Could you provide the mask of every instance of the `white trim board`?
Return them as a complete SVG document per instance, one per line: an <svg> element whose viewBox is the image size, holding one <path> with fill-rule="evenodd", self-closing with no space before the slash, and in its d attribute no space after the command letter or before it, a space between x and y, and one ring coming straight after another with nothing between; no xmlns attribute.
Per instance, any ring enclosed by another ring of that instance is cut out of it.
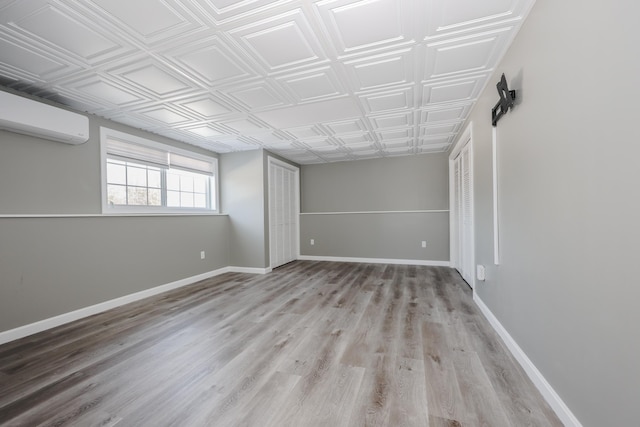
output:
<svg viewBox="0 0 640 427"><path fill-rule="evenodd" d="M449 267L450 265L449 261L416 260L398 259L363 258L357 257L344 257L322 256L299 255L298 260L319 261L346 262L357 263L393 264L404 265L438 266Z"/></svg>
<svg viewBox="0 0 640 427"><path fill-rule="evenodd" d="M98 214L0 214L0 218L25 218L23 219L32 218L98 218L121 217L152 217L173 216L171 217L179 216L229 216L225 213L214 213L192 212L185 212L181 213L120 213Z"/></svg>
<svg viewBox="0 0 640 427"><path fill-rule="evenodd" d="M305 212L299 214L301 215L343 215L366 214L399 214L422 213L447 213L450 211L447 209L445 210L416 210L394 211L365 211L343 212Z"/></svg>
<svg viewBox="0 0 640 427"><path fill-rule="evenodd" d="M583 427L580 422L536 367L487 306L480 298L475 291L472 298L476 304L510 351L548 403L566 427Z"/></svg>
<svg viewBox="0 0 640 427"><path fill-rule="evenodd" d="M271 267L264 268L244 267L228 266L230 267L226 267L228 270L228 272L240 273L259 274L267 274L271 272L272 271Z"/></svg>
<svg viewBox="0 0 640 427"><path fill-rule="evenodd" d="M0 345L12 341L50 329L77 320L87 317L133 302L159 294L182 287L213 277L230 272L258 274L264 274L270 272L271 268L252 268L228 266L215 270L197 275L148 289L93 305L15 328L6 331L0 332Z"/></svg>

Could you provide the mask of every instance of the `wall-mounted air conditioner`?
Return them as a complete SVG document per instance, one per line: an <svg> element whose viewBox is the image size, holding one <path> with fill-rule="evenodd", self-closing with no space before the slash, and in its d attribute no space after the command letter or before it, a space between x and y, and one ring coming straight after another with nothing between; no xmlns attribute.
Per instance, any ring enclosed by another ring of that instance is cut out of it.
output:
<svg viewBox="0 0 640 427"><path fill-rule="evenodd" d="M86 116L6 92L0 90L0 128L14 132L70 144L83 144L89 139L89 122Z"/></svg>

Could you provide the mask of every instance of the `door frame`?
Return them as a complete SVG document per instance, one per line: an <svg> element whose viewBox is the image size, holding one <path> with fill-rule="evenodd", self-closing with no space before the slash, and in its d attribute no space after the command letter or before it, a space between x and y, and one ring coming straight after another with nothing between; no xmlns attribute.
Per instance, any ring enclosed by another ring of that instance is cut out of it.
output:
<svg viewBox="0 0 640 427"><path fill-rule="evenodd" d="M273 262L273 258L271 253L272 241L271 225L272 223L271 198L271 182L272 178L271 171L271 164L276 165L290 170L295 173L294 184L295 182L295 193L296 197L295 204L294 221L295 219L296 244L294 250L295 260L300 258L300 183L300 169L299 167L283 161L269 155L267 157L267 199L268 221L268 226L267 230L269 237L269 267L274 269Z"/></svg>
<svg viewBox="0 0 640 427"><path fill-rule="evenodd" d="M471 231L470 242L471 246L470 250L471 260L471 283L468 285L474 290L476 283L476 275L475 226L474 173L473 122L470 122L454 145L449 155L449 186L450 246L450 263L453 268L460 269L460 259L458 259L460 237L458 235L459 226L457 222L456 206L455 201L456 195L454 165L455 159L468 144L469 148L469 186L471 202Z"/></svg>

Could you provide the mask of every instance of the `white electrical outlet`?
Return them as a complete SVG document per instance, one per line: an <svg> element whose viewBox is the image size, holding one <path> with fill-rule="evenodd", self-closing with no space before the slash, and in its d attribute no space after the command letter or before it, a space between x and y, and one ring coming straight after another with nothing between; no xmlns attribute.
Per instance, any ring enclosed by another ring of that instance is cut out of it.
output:
<svg viewBox="0 0 640 427"><path fill-rule="evenodd" d="M201 251L200 254L200 259L205 259L205 251Z"/></svg>
<svg viewBox="0 0 640 427"><path fill-rule="evenodd" d="M315 240L314 239L310 239L310 245L315 245Z"/></svg>
<svg viewBox="0 0 640 427"><path fill-rule="evenodd" d="M421 247L424 248L426 248L426 241L422 241L421 243Z"/></svg>
<svg viewBox="0 0 640 427"><path fill-rule="evenodd" d="M477 279L480 281L485 281L486 276L485 267L482 265L477 265Z"/></svg>

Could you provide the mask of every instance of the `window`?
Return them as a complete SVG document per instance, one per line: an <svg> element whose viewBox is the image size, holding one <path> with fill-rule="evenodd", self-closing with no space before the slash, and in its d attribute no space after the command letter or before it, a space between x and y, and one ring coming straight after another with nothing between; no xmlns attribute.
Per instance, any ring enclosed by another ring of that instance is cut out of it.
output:
<svg viewBox="0 0 640 427"><path fill-rule="evenodd" d="M106 128L101 128L101 147L103 178L103 213L137 212L142 213L154 213L217 212L217 159L162 144Z"/></svg>

